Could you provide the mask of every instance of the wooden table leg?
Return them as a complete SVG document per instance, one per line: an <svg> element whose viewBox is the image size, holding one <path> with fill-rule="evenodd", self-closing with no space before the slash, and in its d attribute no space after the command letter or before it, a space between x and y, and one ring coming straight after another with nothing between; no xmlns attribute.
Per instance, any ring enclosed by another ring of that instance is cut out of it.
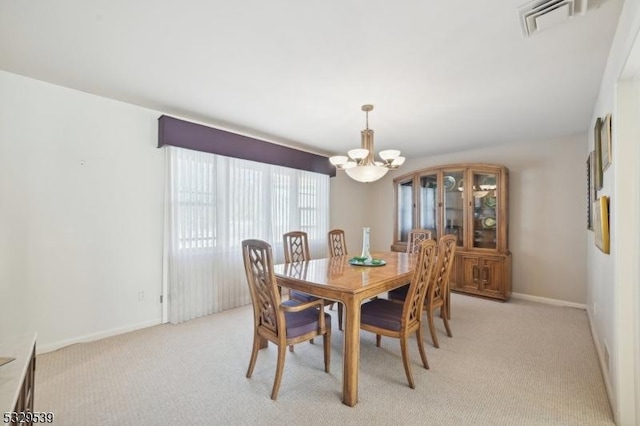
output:
<svg viewBox="0 0 640 426"><path fill-rule="evenodd" d="M358 378L359 364L360 334L360 310L359 301L352 298L350 298L344 302L344 319L346 324L344 328L343 373L343 403L352 407L356 405L358 401Z"/></svg>

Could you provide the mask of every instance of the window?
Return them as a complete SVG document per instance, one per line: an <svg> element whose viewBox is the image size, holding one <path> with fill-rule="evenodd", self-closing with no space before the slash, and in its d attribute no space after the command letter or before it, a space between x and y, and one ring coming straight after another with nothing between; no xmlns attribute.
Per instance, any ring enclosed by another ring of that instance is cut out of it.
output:
<svg viewBox="0 0 640 426"><path fill-rule="evenodd" d="M249 303L250 295L245 280L241 252L241 242L245 239L260 239L271 243L276 263L283 261L282 234L298 229L307 232L312 257L326 257L326 240L329 227L329 176L322 174L276 166L173 147L167 147L167 216L165 233L166 237L167 284L169 289L169 318L171 322L179 322Z"/></svg>

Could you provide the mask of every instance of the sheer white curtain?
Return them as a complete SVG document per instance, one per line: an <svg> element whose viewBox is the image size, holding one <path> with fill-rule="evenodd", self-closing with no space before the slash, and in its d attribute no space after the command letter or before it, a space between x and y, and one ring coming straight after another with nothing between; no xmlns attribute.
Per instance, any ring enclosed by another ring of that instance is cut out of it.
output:
<svg viewBox="0 0 640 426"><path fill-rule="evenodd" d="M329 176L320 174L168 146L167 150L165 244L165 278L168 291L168 321L177 323L231 308L251 303L242 261L241 240L252 238L268 241L272 245L276 264L284 261L282 233L299 229L308 233L312 257L323 257L327 255L327 233L329 229Z"/></svg>

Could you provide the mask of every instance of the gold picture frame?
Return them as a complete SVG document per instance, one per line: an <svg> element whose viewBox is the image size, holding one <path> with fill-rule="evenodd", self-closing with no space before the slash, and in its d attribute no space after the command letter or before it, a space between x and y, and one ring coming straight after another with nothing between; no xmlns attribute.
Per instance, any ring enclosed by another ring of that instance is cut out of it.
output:
<svg viewBox="0 0 640 426"><path fill-rule="evenodd" d="M610 166L612 158L612 116L609 112L603 119L600 131L601 137L601 153L602 171L606 170Z"/></svg>
<svg viewBox="0 0 640 426"><path fill-rule="evenodd" d="M593 210L594 216L593 221L593 225L595 233L595 244L604 254L610 254L609 216L609 196L602 196L593 203Z"/></svg>

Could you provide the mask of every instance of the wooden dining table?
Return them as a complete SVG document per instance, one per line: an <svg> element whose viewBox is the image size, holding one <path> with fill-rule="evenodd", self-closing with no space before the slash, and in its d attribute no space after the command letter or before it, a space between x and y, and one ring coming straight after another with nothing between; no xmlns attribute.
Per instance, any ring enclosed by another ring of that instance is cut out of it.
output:
<svg viewBox="0 0 640 426"><path fill-rule="evenodd" d="M275 265L274 270L279 286L304 292L325 299L337 301L344 305L343 386L343 403L352 407L358 403L358 380L360 341L360 305L364 301L410 282L417 255L397 252L374 252L372 258L383 260L386 264L379 266L356 266L349 263L352 256L341 256L284 264Z"/></svg>

